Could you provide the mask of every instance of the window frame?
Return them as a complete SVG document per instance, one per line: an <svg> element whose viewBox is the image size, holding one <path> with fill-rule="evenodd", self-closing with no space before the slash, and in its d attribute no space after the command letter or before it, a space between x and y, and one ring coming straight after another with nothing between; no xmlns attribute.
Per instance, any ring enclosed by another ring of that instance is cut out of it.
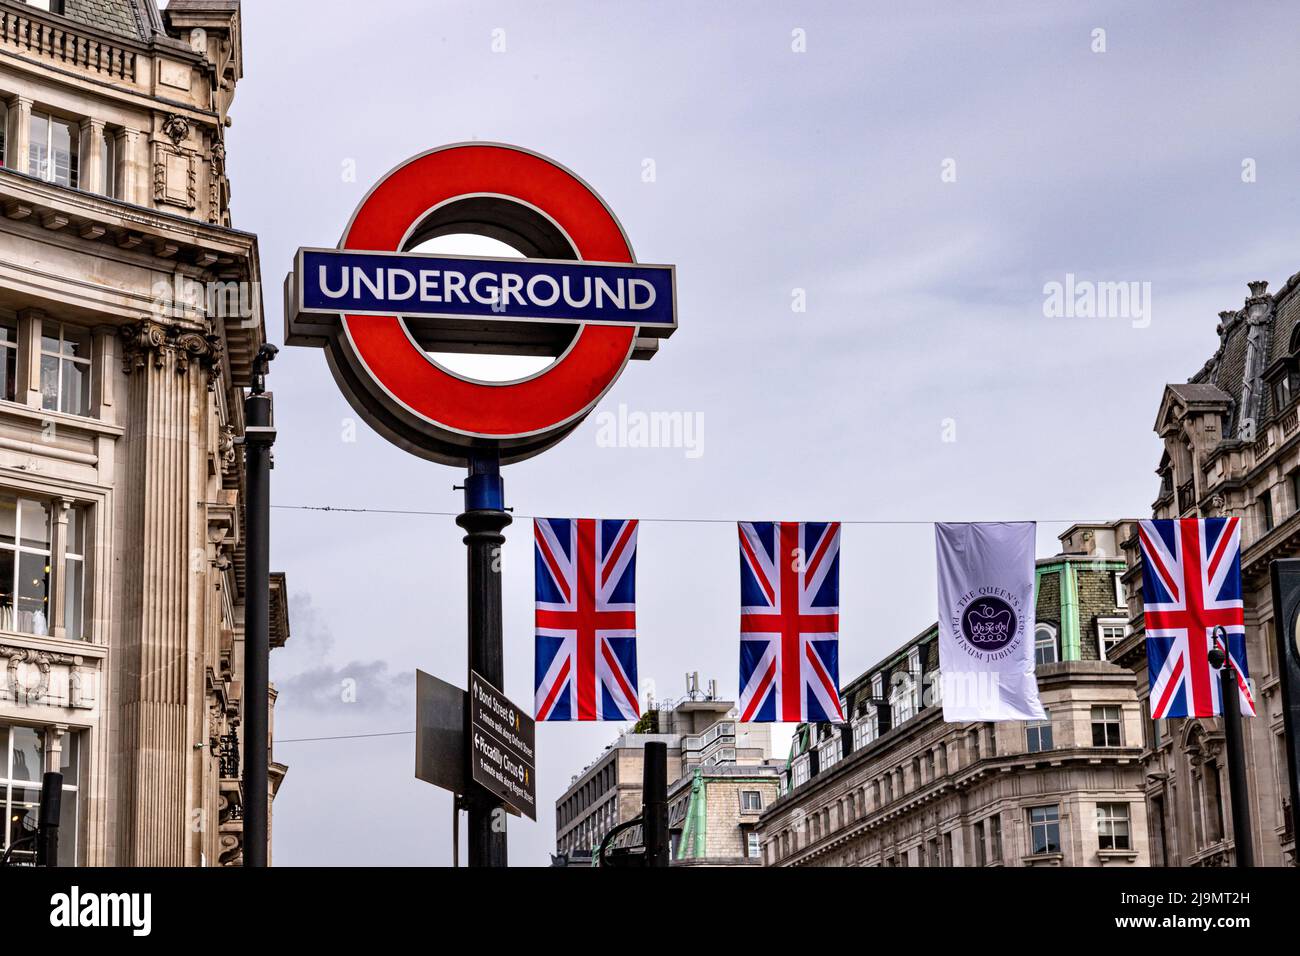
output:
<svg viewBox="0 0 1300 956"><path fill-rule="evenodd" d="M79 644L94 644L87 622L90 618L88 597L92 590L89 572L90 531L93 505L91 501L65 499L43 495L32 490L5 485L0 487L0 500L13 500L15 525L12 543L0 541L0 552L12 555L13 569L11 582L0 587L13 587L9 605L0 607L9 612L8 627L0 622L0 632L68 641ZM44 632L20 627L18 593L23 554L45 559ZM45 532L47 543L43 548L24 544L23 521L24 502L40 506L48 514ZM59 586L63 589L64 606L63 637L56 637L52 601ZM62 543L64 559L61 568L57 563L60 533L66 536ZM66 507L68 512L63 531L59 531L59 510ZM76 576L70 569L76 564Z"/></svg>
<svg viewBox="0 0 1300 956"><path fill-rule="evenodd" d="M38 351L39 379L39 389L42 398L40 410L85 418L95 417L94 333L85 327L48 317L41 317L40 342L34 344ZM83 403L85 411L64 409L64 376L66 363L82 367L84 371ZM45 358L54 359L57 363L58 374L55 385L56 407L50 408L46 406L46 389ZM65 344L71 341L66 334L69 328L84 334L87 354L83 357L63 352ZM47 351L46 339L56 337L58 343L55 351ZM57 336L50 335L51 329L57 329Z"/></svg>
<svg viewBox="0 0 1300 956"><path fill-rule="evenodd" d="M1109 650L1121 642L1129 636L1128 622L1125 618L1111 617L1098 617L1096 621L1096 633L1098 644L1099 660L1110 661ZM1122 630L1121 636L1112 642L1108 649L1104 631L1117 627Z"/></svg>
<svg viewBox="0 0 1300 956"><path fill-rule="evenodd" d="M1027 722L1025 727L1026 737L1026 753L1044 753L1055 749L1054 744L1054 727L1049 711L1045 710L1048 716L1045 720ZM1037 735L1037 746L1032 745L1030 737L1031 732ZM1043 744L1043 734L1046 730L1046 745Z"/></svg>
<svg viewBox="0 0 1300 956"><path fill-rule="evenodd" d="M1130 804L1125 802L1107 802L1096 804L1099 850L1132 851L1132 836ZM1123 830L1122 836L1117 830L1121 825ZM1117 845L1121 838L1124 845ZM1106 845L1107 840L1111 840L1111 845ZM1116 812L1122 810L1122 816Z"/></svg>
<svg viewBox="0 0 1300 956"><path fill-rule="evenodd" d="M42 181L65 188L78 189L81 181L80 134L79 123L52 112L33 108L28 115L28 174ZM61 182L57 179L54 143L55 125L67 126L69 135L68 156L68 182ZM33 124L38 120L43 120L46 126L44 147L46 172L41 172L36 156L31 152L37 145Z"/></svg>
<svg viewBox="0 0 1300 956"><path fill-rule="evenodd" d="M24 800L21 805L30 813L37 809L47 757L50 748L48 736L54 729L49 726L18 723L0 720L0 730L4 731L4 745L0 753L0 810L3 814L3 825L0 829L0 856L9 845L10 826L13 821L13 792L14 788L35 791L38 801L30 805ZM76 764L64 777L62 788L63 795L73 794L73 801L63 800L62 808L72 807L72 838L70 843L63 838L68 828L65 824L66 809L61 810L60 821L59 866L78 866L81 835L80 780L85 749L82 745L84 734L80 728L70 728L62 734L60 772L64 771L62 756L71 745L77 747ZM15 729L34 731L38 735L41 758L36 780L18 780L13 777L12 762ZM12 858L35 861L35 850L18 850Z"/></svg>
<svg viewBox="0 0 1300 956"><path fill-rule="evenodd" d="M1098 704L1092 706L1090 710L1090 721L1092 732L1092 747L1122 747L1124 738L1123 721L1123 707L1116 704ZM1110 728L1113 724L1115 731L1116 742L1111 742ZM1098 728L1102 728L1102 742L1098 742ZM1115 716L1113 720L1108 717L1108 711L1115 711Z"/></svg>
<svg viewBox="0 0 1300 956"><path fill-rule="evenodd" d="M740 806L741 812L761 812L763 808L763 798L761 790L747 789L743 789L739 791L740 797ZM756 799L757 806L749 806L746 798L752 796Z"/></svg>
<svg viewBox="0 0 1300 956"><path fill-rule="evenodd" d="M21 343L21 322L15 314L7 312L0 312L0 328L12 331L12 339L6 338L0 340L0 368L4 368L5 380L0 389L0 401L18 402L17 381L22 356Z"/></svg>
<svg viewBox="0 0 1300 956"><path fill-rule="evenodd" d="M1049 804L1026 807L1026 817L1029 827L1030 855L1037 856L1061 853L1060 818L1060 804ZM1043 833L1042 849L1038 848L1037 832L1041 829ZM1054 830L1055 836L1055 846L1048 837ZM1036 819L1036 814L1042 814L1042 819Z"/></svg>
<svg viewBox="0 0 1300 956"><path fill-rule="evenodd" d="M1035 626L1034 634L1035 640L1034 645L1035 667L1058 663L1061 659L1058 630L1048 622L1038 622ZM1050 645L1052 649L1052 659L1048 661L1039 660L1039 650L1048 645L1039 636L1045 633L1050 637Z"/></svg>
<svg viewBox="0 0 1300 956"><path fill-rule="evenodd" d="M757 831L751 830L746 830L746 855L748 859L761 859L762 855L762 846L760 837Z"/></svg>

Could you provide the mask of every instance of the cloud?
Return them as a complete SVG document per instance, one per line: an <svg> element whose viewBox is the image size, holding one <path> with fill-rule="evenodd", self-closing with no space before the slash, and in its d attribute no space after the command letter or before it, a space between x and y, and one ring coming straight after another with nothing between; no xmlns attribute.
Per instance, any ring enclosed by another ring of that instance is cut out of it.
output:
<svg viewBox="0 0 1300 956"><path fill-rule="evenodd" d="M347 706L370 712L384 710L409 709L413 696L414 675L410 673L394 674L385 661L353 661L340 666L324 665L301 672L278 684L277 707L321 711Z"/></svg>
<svg viewBox="0 0 1300 956"><path fill-rule="evenodd" d="M409 710L413 695L414 676L409 672L396 672L383 660L354 660L338 665L323 660L333 649L335 641L308 593L298 592L290 597L292 639L271 658L277 671L277 707L287 710L338 711L341 707L366 712Z"/></svg>

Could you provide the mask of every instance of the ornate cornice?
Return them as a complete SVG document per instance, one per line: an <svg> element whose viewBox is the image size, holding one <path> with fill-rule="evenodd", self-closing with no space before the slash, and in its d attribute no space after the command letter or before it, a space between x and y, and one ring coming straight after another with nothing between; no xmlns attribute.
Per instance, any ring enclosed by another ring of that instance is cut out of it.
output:
<svg viewBox="0 0 1300 956"><path fill-rule="evenodd" d="M209 370L208 389L213 390L221 374L223 351L221 337L178 326L170 326L146 319L120 327L119 334L122 350L123 371L129 375L146 367L151 359L155 370L164 368L167 352L174 356L175 367L178 374L186 374L193 362Z"/></svg>

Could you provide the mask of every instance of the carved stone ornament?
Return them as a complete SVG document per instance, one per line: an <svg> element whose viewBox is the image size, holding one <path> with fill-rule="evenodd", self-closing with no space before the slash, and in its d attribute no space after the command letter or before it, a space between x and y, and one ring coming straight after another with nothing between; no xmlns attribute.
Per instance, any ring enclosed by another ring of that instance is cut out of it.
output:
<svg viewBox="0 0 1300 956"><path fill-rule="evenodd" d="M163 120L163 131L175 146L179 147L180 143L187 137L190 129L189 121L183 117L175 114L170 114Z"/></svg>
<svg viewBox="0 0 1300 956"><path fill-rule="evenodd" d="M9 693L14 700L22 700L28 703L40 701L48 691L50 682L51 655L31 649L10 648L0 648L0 652L9 655L7 675ZM39 677L35 684L21 682L19 676L19 666L24 663L33 665L38 669Z"/></svg>
<svg viewBox="0 0 1300 956"><path fill-rule="evenodd" d="M167 353L173 354L177 374L186 374L194 362L209 370L208 389L213 390L221 374L223 349L220 337L177 326L167 326L149 319L143 319L120 327L119 333L122 349L122 369L128 375L144 369L151 360L155 370L161 370L165 365Z"/></svg>
<svg viewBox="0 0 1300 956"><path fill-rule="evenodd" d="M236 452L235 431L233 426L229 424L223 424L220 429L218 435L218 454L223 474L229 472L236 462Z"/></svg>

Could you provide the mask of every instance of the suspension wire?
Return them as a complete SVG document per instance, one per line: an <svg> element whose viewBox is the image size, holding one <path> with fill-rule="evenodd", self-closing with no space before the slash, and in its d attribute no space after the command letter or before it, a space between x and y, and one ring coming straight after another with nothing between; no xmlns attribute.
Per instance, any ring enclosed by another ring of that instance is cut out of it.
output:
<svg viewBox="0 0 1300 956"><path fill-rule="evenodd" d="M412 509L395 509L322 505L272 504L272 509L345 514L372 514L404 516L457 517L461 512ZM935 524L934 520L914 519L847 519L837 522L842 525L877 526L921 526ZM736 519L716 518L649 517L636 519L640 523L719 524L735 525ZM1075 518L1016 518L1003 521L1032 521L1039 524L1108 524L1112 522ZM512 513L517 518L533 519L546 516Z"/></svg>

